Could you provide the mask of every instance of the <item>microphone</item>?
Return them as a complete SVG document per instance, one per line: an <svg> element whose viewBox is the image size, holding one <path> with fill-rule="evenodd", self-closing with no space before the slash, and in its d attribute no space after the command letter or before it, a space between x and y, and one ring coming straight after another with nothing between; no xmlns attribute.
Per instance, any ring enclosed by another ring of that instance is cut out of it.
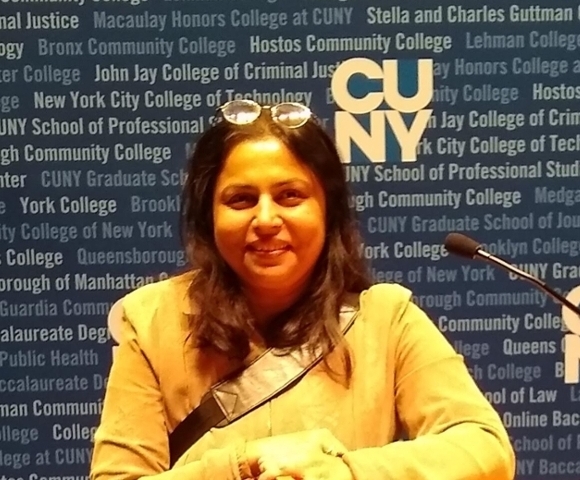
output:
<svg viewBox="0 0 580 480"><path fill-rule="evenodd" d="M546 293L559 303L564 305L575 313L580 317L580 308L572 303L553 289L543 281L507 262L485 251L477 241L467 236L460 233L449 233L445 239L444 244L449 253L472 259L481 259L506 270L522 279L531 283Z"/></svg>

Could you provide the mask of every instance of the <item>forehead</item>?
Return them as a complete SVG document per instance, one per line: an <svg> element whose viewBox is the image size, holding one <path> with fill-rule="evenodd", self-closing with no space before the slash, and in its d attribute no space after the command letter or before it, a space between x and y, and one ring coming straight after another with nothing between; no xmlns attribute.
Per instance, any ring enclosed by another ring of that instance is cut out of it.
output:
<svg viewBox="0 0 580 480"><path fill-rule="evenodd" d="M218 186L241 181L256 184L274 181L280 181L290 177L310 182L315 181L314 173L282 143L274 138L264 138L243 142L234 147L226 158L221 172L218 178Z"/></svg>

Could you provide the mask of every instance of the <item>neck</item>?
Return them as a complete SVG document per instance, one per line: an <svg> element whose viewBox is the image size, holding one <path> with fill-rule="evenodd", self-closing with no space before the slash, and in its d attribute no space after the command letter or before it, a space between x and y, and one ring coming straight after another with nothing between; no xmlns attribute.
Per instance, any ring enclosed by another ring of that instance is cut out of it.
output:
<svg viewBox="0 0 580 480"><path fill-rule="evenodd" d="M297 301L304 291L304 287L298 289L294 288L289 290L263 289L253 289L249 288L245 289L245 294L247 298L249 307L258 324L263 325L276 316L292 306Z"/></svg>

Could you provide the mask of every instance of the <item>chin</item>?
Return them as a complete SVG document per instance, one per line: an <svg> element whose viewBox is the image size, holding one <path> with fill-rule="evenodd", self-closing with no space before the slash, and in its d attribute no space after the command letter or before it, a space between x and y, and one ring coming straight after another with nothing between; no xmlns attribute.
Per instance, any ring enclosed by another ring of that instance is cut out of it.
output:
<svg viewBox="0 0 580 480"><path fill-rule="evenodd" d="M261 271L253 271L250 276L252 280L251 283L257 287L271 289L282 288L293 283L294 276L282 271L274 272L273 269L266 269Z"/></svg>

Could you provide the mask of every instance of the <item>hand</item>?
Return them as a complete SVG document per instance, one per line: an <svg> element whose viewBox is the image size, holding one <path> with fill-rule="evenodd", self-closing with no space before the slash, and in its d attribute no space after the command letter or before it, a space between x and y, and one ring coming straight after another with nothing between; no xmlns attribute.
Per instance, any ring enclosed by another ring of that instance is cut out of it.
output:
<svg viewBox="0 0 580 480"><path fill-rule="evenodd" d="M306 480L353 480L352 474L348 466L344 463L342 459L334 454L320 450L293 449L285 452L281 455L272 456L268 455L261 458L259 462L260 470L260 474L257 480L279 480L283 479Z"/></svg>
<svg viewBox="0 0 580 480"><path fill-rule="evenodd" d="M257 465L258 461L264 456L274 456L284 454L287 450L296 449L326 451L331 451L339 453L343 453L347 451L346 447L327 429L318 429L316 430L309 430L263 438L248 442L245 449L245 454L250 465Z"/></svg>
<svg viewBox="0 0 580 480"><path fill-rule="evenodd" d="M246 457L255 475L266 474L265 479L283 475L289 475L294 478L310 478L301 476L308 470L308 474L314 480L328 478L343 480L351 480L352 476L349 469L337 455L347 452L346 448L328 429L320 429L299 432L256 440L246 443ZM281 474L282 468L289 473ZM334 453L334 456L328 453Z"/></svg>

